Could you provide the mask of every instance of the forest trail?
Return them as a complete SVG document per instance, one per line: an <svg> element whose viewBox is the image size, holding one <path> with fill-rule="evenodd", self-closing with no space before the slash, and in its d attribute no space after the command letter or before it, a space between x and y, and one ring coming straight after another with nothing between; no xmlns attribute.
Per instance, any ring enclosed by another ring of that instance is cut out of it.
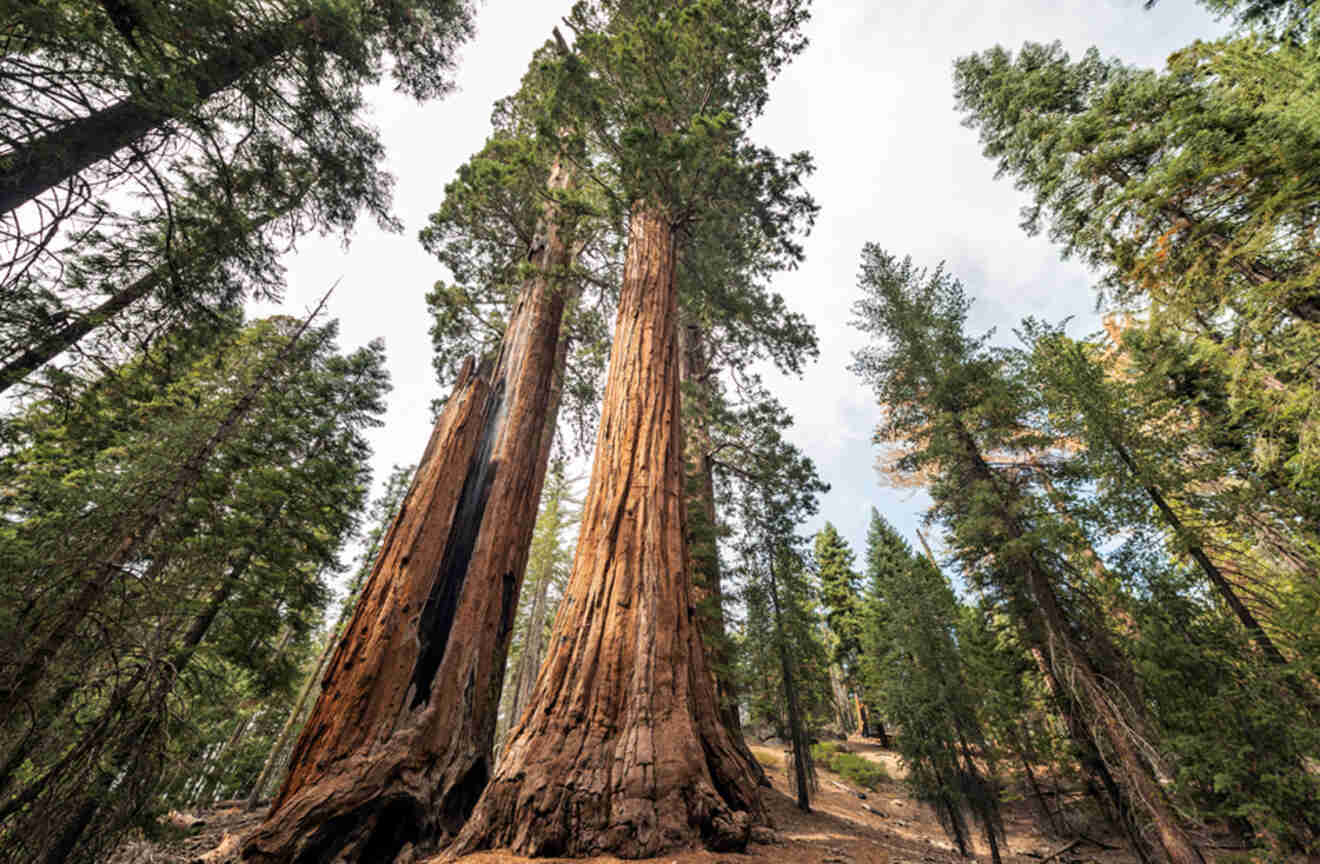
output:
<svg viewBox="0 0 1320 864"><path fill-rule="evenodd" d="M784 750L748 740L752 751L765 768L774 789L762 791L775 824L774 843L753 843L745 853L714 853L703 849L679 850L651 860L661 864L945 864L989 864L989 853L978 843L975 858L960 859L929 807L910 798L903 783L904 769L896 754L867 739L853 737L846 744L847 750L884 767L890 779L879 783L875 790L867 790L818 764L819 789L813 800L813 812L803 814L795 805L784 768ZM171 814L173 840L152 842L137 839L124 843L106 862L116 864L236 864L243 838L258 825L265 810L244 813L238 806L190 814ZM1069 842L1045 835L1038 828L1028 800L1005 802L1004 814L1008 853L1004 857L1005 864L1036 864ZM1133 864L1134 859L1124 850L1103 850L1088 844L1055 859L1053 864ZM463 864L568 864L568 859L531 859L498 852L486 852L462 857ZM576 864L625 864L620 858L573 859ZM1119 845L1116 838L1105 835L1096 838L1110 845Z"/></svg>

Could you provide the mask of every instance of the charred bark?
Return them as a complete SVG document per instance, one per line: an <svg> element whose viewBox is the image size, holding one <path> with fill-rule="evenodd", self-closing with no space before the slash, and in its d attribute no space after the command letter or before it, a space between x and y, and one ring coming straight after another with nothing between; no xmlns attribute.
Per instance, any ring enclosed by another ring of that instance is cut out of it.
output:
<svg viewBox="0 0 1320 864"><path fill-rule="evenodd" d="M513 699L506 724L510 726L518 720L531 697L544 654L546 610L551 573L539 574L524 645L515 673ZM551 448L556 430L563 390L569 344L569 339L565 335L560 341L556 355L554 379L551 386L550 403L542 436L539 463L543 474L540 485L544 487L544 471L548 469Z"/></svg>
<svg viewBox="0 0 1320 864"><path fill-rule="evenodd" d="M611 854L643 858L699 839L718 851L745 848L751 823L767 821L755 782L721 720L697 625L685 544L678 362L674 232L666 213L640 204L632 214L619 308L594 464L572 573L530 706L512 732L501 765L450 852L451 856L498 846L531 856Z"/></svg>
<svg viewBox="0 0 1320 864"><path fill-rule="evenodd" d="M408 843L421 850L441 845L463 825L489 777L496 717L510 635L545 471L539 460L548 449L543 440L565 301L559 278L569 258L565 238L551 217L535 275L524 285L493 369L474 372L469 361L437 423L416 477L391 528L347 630L329 664L320 695L291 758L289 773L266 820L244 846L243 858L261 862L316 862L334 859L391 861ZM571 178L556 169L551 188L563 188Z"/></svg>

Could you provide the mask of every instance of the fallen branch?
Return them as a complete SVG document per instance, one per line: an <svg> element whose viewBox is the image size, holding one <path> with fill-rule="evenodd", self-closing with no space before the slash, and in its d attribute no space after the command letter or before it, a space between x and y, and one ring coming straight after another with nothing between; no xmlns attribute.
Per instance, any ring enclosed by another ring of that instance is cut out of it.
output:
<svg viewBox="0 0 1320 864"><path fill-rule="evenodd" d="M1074 849L1078 846L1085 842L1089 842L1084 837L1080 837L1072 841L1062 848L1050 854L1041 860L1041 864L1046 864L1050 861Z"/></svg>

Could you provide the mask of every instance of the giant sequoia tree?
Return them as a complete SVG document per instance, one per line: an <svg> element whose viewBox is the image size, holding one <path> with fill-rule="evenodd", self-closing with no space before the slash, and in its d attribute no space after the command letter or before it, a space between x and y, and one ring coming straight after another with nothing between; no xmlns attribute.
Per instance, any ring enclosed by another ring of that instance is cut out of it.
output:
<svg viewBox="0 0 1320 864"><path fill-rule="evenodd" d="M503 761L456 844L458 852L500 845L529 854L650 854L699 837L715 848L742 848L752 822L765 820L752 770L720 721L701 637L695 622L684 526L679 391L677 257L683 233L722 199L760 199L771 241L789 228L796 194L779 161L743 141L745 125L765 105L767 80L802 46L797 32L805 13L799 4L719 2L578 3L571 16L586 124L616 154L617 206L629 216L628 244L597 450L574 566L550 650L528 709L512 732Z"/></svg>
<svg viewBox="0 0 1320 864"><path fill-rule="evenodd" d="M504 664L548 456L555 375L562 355L560 327L567 299L561 276L571 256L571 224L551 194L542 207L541 243L534 250L497 357L476 366L469 360L439 418L416 478L389 534L344 637L329 664L323 688L292 757L289 774L264 825L248 842L244 856L261 861L312 861L339 854L389 859L410 843L431 847L460 828L488 777ZM545 182L552 193L571 184L569 167L556 159ZM551 134L545 144L555 151L559 140Z"/></svg>
<svg viewBox="0 0 1320 864"><path fill-rule="evenodd" d="M518 183L481 181L492 173L516 173L526 194L524 252L511 264L507 249L486 259L505 263L504 278L518 283L498 353L478 366L469 359L439 417L428 449L339 648L330 661L320 695L290 761L290 771L266 821L247 844L246 856L262 860L318 860L331 855L392 856L409 843L431 848L461 828L488 776L504 667L556 419L566 351L562 322L573 293L568 273L576 252L568 193L574 187L573 140L555 131L525 136L497 135L469 169L478 182L464 178L450 187L450 200L427 237L469 247L475 236L469 221L488 195ZM536 64L521 93L534 119L556 129L556 92L566 63Z"/></svg>

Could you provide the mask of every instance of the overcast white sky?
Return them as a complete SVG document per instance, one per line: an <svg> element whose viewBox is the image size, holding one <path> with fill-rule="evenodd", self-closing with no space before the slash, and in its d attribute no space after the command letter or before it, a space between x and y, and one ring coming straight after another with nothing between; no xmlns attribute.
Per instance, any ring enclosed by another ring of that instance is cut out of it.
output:
<svg viewBox="0 0 1320 864"><path fill-rule="evenodd" d="M775 388L798 420L791 438L813 458L832 491L823 498L818 525L831 520L862 558L870 507L877 507L912 541L926 502L922 496L881 486L875 472L871 430L878 416L871 394L845 368L861 339L848 325L861 246L868 240L929 266L944 259L977 299L972 318L975 329L998 327L1001 339L1027 314L1054 320L1076 315L1076 332L1095 330L1094 301L1087 272L1075 264L1059 262L1057 250L1044 238L1027 238L1017 226L1021 197L1007 181L993 181L993 165L981 156L974 132L961 127L952 99L951 71L954 58L999 44L1015 49L1024 41L1060 40L1074 57L1092 45L1129 63L1158 67L1173 50L1224 30L1191 0L1167 0L1145 13L1139 0L1020 0L983 3L972 0L816 0L808 50L779 79L756 137L780 152L811 150L819 168L809 187L823 208L799 271L783 276L775 287L818 328L822 357L801 379L780 381ZM423 106L384 91L375 101L376 119L389 150L388 168L398 178L394 205L406 231L392 236L364 223L347 249L336 239L306 238L288 259L286 311L309 309L330 284L341 279L328 313L341 321L341 345L348 350L383 335L394 387L384 425L373 436L377 490L392 464L416 462L430 432L429 402L436 397L424 294L445 273L419 246L415 234L441 202L444 186L488 134L491 105L516 87L530 57L572 0L486 0L479 9L477 36L463 50L455 95Z"/></svg>

